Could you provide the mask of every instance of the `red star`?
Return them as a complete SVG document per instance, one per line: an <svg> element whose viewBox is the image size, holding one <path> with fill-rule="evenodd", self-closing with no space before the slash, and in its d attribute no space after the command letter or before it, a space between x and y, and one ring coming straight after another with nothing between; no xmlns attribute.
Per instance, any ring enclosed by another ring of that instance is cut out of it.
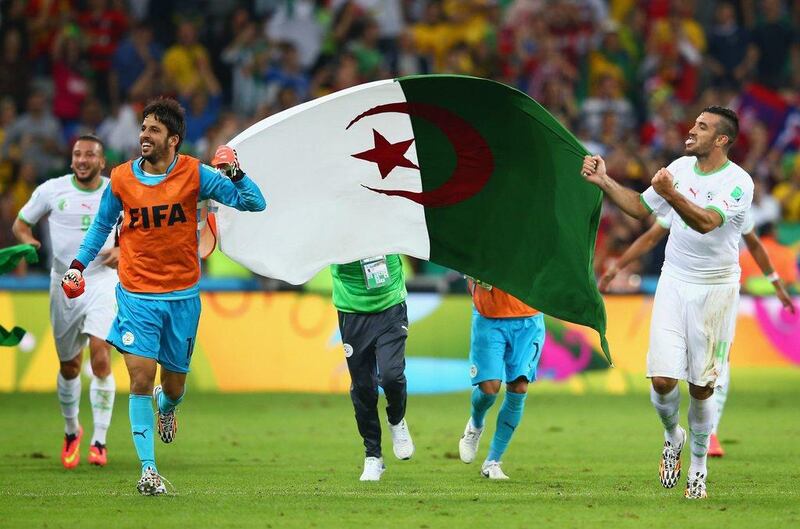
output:
<svg viewBox="0 0 800 529"><path fill-rule="evenodd" d="M374 137L374 148L352 155L353 157L376 163L380 172L382 179L385 179L392 170L396 167L404 167L408 168L419 169L419 167L405 157L404 155L414 141L415 140L411 139L393 144L388 141L380 133L373 129Z"/></svg>

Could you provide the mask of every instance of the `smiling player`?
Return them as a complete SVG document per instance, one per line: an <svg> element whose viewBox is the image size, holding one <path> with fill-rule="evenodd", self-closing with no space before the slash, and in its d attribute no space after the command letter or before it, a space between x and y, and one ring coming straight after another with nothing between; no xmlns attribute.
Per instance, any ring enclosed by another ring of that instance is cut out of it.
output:
<svg viewBox="0 0 800 529"><path fill-rule="evenodd" d="M77 300L65 299L59 288L61 279L99 208L102 196L110 180L100 174L105 167L104 146L97 136L85 135L78 138L73 146L71 167L75 173L48 180L36 188L29 200L20 211L12 227L13 233L20 242L40 247L41 243L34 237L31 227L47 215L53 254L50 293L50 316L60 367L57 379L57 393L65 423L65 434L61 455L64 468L75 468L80 460L80 446L83 430L78 420L81 384L82 351L88 343L93 376L90 385L90 401L92 409L94 430L89 450L89 463L103 467L107 462L106 434L110 424L116 388L110 361L110 348L105 340L114 318L114 288L118 280L116 269L119 254L112 235L99 241L102 259L85 270L91 284L84 297Z"/></svg>
<svg viewBox="0 0 800 529"><path fill-rule="evenodd" d="M141 476L136 487L142 495L164 494L166 490L155 464L153 398L158 411L158 432L163 443L173 442L176 431L175 408L182 400L200 316L198 238L198 202L209 198L243 211L263 211L266 205L260 189L240 170L235 152L228 146L219 147L212 162L218 171L191 157L177 154L185 135L184 110L173 99L158 99L145 106L140 135L141 157L118 166L111 172L111 182L104 192L99 212L61 283L68 297L79 295L83 286L83 272L96 256L101 245L113 228L119 213L124 213L120 234L119 284L116 293L118 312L107 340L123 353L130 378L129 411L133 441L141 463ZM153 388L158 363L161 367L161 384Z"/></svg>

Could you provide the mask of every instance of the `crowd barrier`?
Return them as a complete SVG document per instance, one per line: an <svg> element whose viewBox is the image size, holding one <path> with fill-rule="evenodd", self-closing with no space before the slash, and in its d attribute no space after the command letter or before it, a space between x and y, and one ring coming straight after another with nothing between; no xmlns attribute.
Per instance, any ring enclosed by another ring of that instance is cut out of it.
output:
<svg viewBox="0 0 800 529"><path fill-rule="evenodd" d="M188 383L193 389L228 392L346 392L350 385L335 311L328 296L297 292L203 292L203 310ZM608 336L615 367L611 369L600 353L598 336L593 330L548 318L547 337L539 370L539 379L579 385L582 376L600 374L605 390L624 393L630 381L644 376L652 297L640 295L606 297ZM468 360L471 303L468 295L411 293L408 300L410 327L407 348L407 376L411 393L430 393L465 390L469 387ZM0 391L54 391L58 363L48 316L48 297L45 291L0 291L0 323L7 328L17 324L29 332L19 347L0 348ZM800 366L800 317L785 313L774 298L741 297L736 336L731 353L732 368ZM126 391L128 377L120 354L113 352L112 363L119 389Z"/></svg>

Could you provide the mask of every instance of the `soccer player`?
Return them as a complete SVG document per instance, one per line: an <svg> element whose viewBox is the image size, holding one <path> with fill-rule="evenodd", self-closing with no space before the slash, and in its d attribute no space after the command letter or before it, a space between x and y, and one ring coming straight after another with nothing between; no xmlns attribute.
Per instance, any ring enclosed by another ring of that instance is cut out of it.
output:
<svg viewBox="0 0 800 529"><path fill-rule="evenodd" d="M406 303L407 294L402 263L399 254L377 256L346 264L330 266L333 282L333 303L338 312L338 321L351 382L350 393L359 432L362 436L366 455L360 481L378 481L385 470L381 447L381 428L378 413L378 385L383 389L387 403L386 411L395 456L402 460L409 460L414 452L414 445L405 420L407 397L407 386L405 374L405 345L408 333L408 323Z"/></svg>
<svg viewBox="0 0 800 529"><path fill-rule="evenodd" d="M620 270L650 251L661 240L669 233L672 222L672 213L667 217L657 217L656 222L625 251L616 262L611 265L602 276L598 284L601 291L607 291L608 286ZM781 278L775 270L768 254L755 231L752 216L748 213L745 218L742 236L748 249L762 272L774 286L775 293L785 309L794 314L796 310ZM717 435L718 428L727 398L730 385L730 370L728 366L721 375L713 396L717 409L709 444L708 457L724 457L724 451Z"/></svg>
<svg viewBox="0 0 800 529"><path fill-rule="evenodd" d="M727 154L738 133L738 119L734 111L718 106L704 108L685 139L685 155L655 173L651 186L641 195L620 185L607 174L604 160L599 156L585 156L582 172L585 179L601 188L607 197L629 215L643 220L652 213L665 217L674 211L666 251L666 257L654 299L646 373L652 382L651 399L665 429L659 475L662 486L672 489L677 483L681 470L681 453L687 441L692 455L684 497L691 499L706 498L707 452L717 407L711 397L727 365L727 356L734 335L739 295L739 266L738 243L753 196L753 181L746 171L728 159ZM679 424L679 380L687 380L689 387L689 435Z"/></svg>
<svg viewBox="0 0 800 529"><path fill-rule="evenodd" d="M133 441L141 464L141 475L136 488L143 495L163 494L167 491L155 463L153 398L157 406L159 436L164 443L172 442L176 432L175 407L183 400L185 383L194 346L200 312L199 288L200 268L198 254L198 202L209 198L243 211L263 211L266 203L259 189L241 170L235 152L228 146L219 146L212 162L219 172L191 157L176 154L186 133L184 111L173 99L157 99L145 106L140 135L141 157L118 166L112 171L110 184L104 191L99 211L62 282L68 296L78 294L83 283L83 273L112 229L121 211L123 215L120 233L119 284L116 289L117 313L107 340L123 353L130 380L129 411ZM160 385L153 387L158 363L161 367Z"/></svg>
<svg viewBox="0 0 800 529"><path fill-rule="evenodd" d="M501 470L501 458L522 418L529 383L534 381L545 338L545 329L543 315L502 290L482 282L467 279L474 305L472 320L470 356L470 375L473 388L471 403L471 415L459 444L460 459L466 464L474 461L484 426L485 415L496 400L502 381L506 380L506 395L497 417L496 428L487 457L482 465L481 474L486 478L504 480L510 478Z"/></svg>
<svg viewBox="0 0 800 529"><path fill-rule="evenodd" d="M69 300L63 296L60 285L61 279L98 210L102 196L110 180L100 174L105 167L104 144L94 135L79 136L73 145L71 163L73 173L48 180L36 188L29 200L20 211L11 229L19 241L40 248L41 244L34 236L31 228L47 215L52 254L50 293L50 318L60 365L57 381L57 394L65 422L65 435L60 459L65 468L75 468L80 462L80 447L83 431L79 421L79 407L81 391L82 350L89 345L92 374L90 393L94 429L88 453L88 462L102 467L108 463L106 436L111 420L116 389L110 361L110 347L105 340L114 318L114 288L118 281L116 269L119 253L112 234L100 241L101 258L85 270L92 284L81 299Z"/></svg>

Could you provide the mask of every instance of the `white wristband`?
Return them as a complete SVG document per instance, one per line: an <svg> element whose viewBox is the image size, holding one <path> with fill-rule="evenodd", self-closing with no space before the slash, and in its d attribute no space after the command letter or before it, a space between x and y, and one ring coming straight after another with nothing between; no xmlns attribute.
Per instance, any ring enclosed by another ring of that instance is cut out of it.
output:
<svg viewBox="0 0 800 529"><path fill-rule="evenodd" d="M774 271L770 274L764 276L772 283L773 283L780 280L780 275L776 272Z"/></svg>

